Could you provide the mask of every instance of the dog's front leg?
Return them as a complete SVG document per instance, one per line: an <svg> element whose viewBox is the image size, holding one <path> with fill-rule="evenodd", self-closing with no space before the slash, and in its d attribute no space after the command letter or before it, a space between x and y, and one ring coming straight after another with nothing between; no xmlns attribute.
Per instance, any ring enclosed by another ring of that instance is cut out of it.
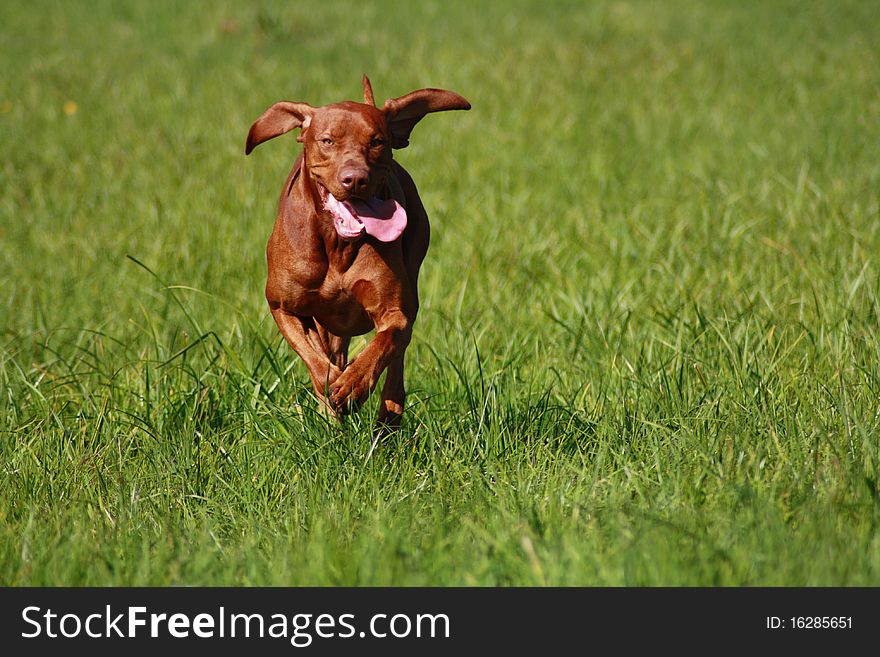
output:
<svg viewBox="0 0 880 657"><path fill-rule="evenodd" d="M327 403L326 392L337 380L341 374L341 370L331 361L329 354L325 353L320 334L313 318L303 317L286 312L279 307L271 309L272 315L285 339L306 364L315 393L322 404L329 413L335 416L335 409L333 405Z"/></svg>
<svg viewBox="0 0 880 657"><path fill-rule="evenodd" d="M376 385L381 374L390 361L399 357L402 365L402 356L411 339L412 333L412 321L399 309L393 309L384 312L374 320L377 333L365 348L335 381L330 387L330 403L338 410L362 404Z"/></svg>

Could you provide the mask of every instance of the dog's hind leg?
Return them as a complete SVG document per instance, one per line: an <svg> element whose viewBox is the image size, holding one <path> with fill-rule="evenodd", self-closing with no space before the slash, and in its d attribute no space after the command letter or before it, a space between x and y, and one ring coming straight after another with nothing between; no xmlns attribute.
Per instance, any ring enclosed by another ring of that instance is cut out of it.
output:
<svg viewBox="0 0 880 657"><path fill-rule="evenodd" d="M348 352L350 341L350 337L346 336L337 336L329 331L316 321L315 323L317 332L324 350L328 357L329 361L341 371L345 369L348 363Z"/></svg>

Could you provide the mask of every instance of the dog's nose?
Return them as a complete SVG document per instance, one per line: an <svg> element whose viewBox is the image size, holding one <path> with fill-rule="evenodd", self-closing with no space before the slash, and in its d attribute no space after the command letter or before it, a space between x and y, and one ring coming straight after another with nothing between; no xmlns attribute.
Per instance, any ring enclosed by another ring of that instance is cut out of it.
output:
<svg viewBox="0 0 880 657"><path fill-rule="evenodd" d="M364 169L352 167L348 167L341 170L339 174L339 181L343 188L348 191L355 194L359 194L366 191L369 183L369 173Z"/></svg>

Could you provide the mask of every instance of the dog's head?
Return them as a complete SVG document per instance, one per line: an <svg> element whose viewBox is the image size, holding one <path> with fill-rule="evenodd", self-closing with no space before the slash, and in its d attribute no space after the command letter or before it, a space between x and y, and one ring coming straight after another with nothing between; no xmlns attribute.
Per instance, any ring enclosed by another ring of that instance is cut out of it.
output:
<svg viewBox="0 0 880 657"><path fill-rule="evenodd" d="M376 196L385 185L392 157L392 150L407 147L412 129L429 112L471 109L468 101L454 92L437 89L422 89L398 98L386 100L381 109L376 107L370 82L365 74L363 78L364 103L348 101L317 107L298 102L278 102L265 111L251 127L247 139L245 153L249 154L260 143L296 128L302 130L296 141L304 143L304 159L308 173L326 202L328 192L339 202L368 201Z"/></svg>

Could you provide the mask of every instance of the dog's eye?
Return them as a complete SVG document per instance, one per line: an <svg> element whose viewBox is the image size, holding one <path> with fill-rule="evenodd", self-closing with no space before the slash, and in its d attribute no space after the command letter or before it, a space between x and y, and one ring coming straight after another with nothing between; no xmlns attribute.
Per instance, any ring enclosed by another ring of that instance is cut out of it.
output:
<svg viewBox="0 0 880 657"><path fill-rule="evenodd" d="M377 148L383 146L385 142L383 138L376 137L370 140L370 147L373 148Z"/></svg>

